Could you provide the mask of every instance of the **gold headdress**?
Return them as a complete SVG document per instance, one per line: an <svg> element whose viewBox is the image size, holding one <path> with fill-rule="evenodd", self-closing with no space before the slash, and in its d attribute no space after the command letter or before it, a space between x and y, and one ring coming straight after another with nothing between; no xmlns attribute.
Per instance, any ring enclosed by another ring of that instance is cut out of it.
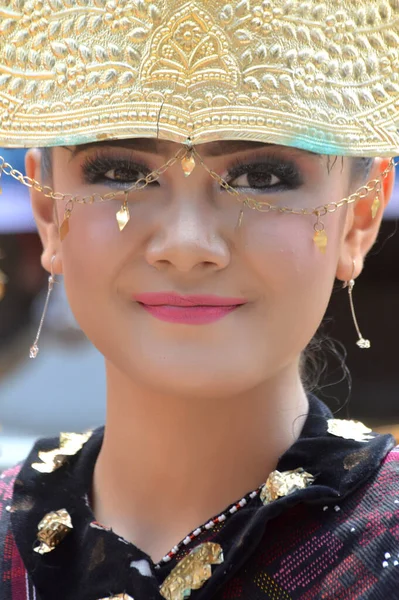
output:
<svg viewBox="0 0 399 600"><path fill-rule="evenodd" d="M187 144L169 163L137 182L131 189L143 188L179 159L188 176L198 161L206 168L197 149L199 144L222 139L240 139L281 144L326 154L357 156L393 156L399 153L399 0L349 0L345 3L330 0L199 0L183 2L175 0L0 0L0 146L15 147L70 145L115 138L154 137ZM379 208L380 180L376 180L343 201L310 209L278 207L243 196L239 199L252 209L315 216L314 241L323 252L328 242L321 217L376 190L373 216ZM67 235L73 202L92 202L126 194L116 218L121 231L129 220L128 191L81 198L57 192L18 173L0 157L0 174L10 174L23 183L40 190L54 199L67 201L61 233ZM213 171L207 170L229 193L241 196Z"/></svg>
<svg viewBox="0 0 399 600"><path fill-rule="evenodd" d="M107 138L158 137L181 143L190 137L195 144L222 139L246 139L299 147L322 153L361 156L399 155L399 0L346 0L199 0L183 2L179 0L0 0L0 146L45 146L82 143Z"/></svg>

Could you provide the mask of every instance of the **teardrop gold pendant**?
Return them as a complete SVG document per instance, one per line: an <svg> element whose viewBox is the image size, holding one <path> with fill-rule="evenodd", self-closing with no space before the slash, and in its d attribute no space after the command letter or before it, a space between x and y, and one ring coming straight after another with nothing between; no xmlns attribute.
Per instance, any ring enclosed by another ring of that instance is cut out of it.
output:
<svg viewBox="0 0 399 600"><path fill-rule="evenodd" d="M185 177L188 177L193 171L196 165L196 164L192 151L189 150L181 160L181 164Z"/></svg>
<svg viewBox="0 0 399 600"><path fill-rule="evenodd" d="M313 240L316 245L322 254L325 254L326 252L328 240L327 234L325 230L324 229L322 230L316 230L314 234Z"/></svg>
<svg viewBox="0 0 399 600"><path fill-rule="evenodd" d="M116 217L118 225L120 231L121 233L130 220L130 214L127 199L127 195L125 195L125 199L119 211L117 212Z"/></svg>
<svg viewBox="0 0 399 600"><path fill-rule="evenodd" d="M381 203L379 195L378 193L375 198L371 207L372 220L373 218L374 220L380 208L381 204Z"/></svg>
<svg viewBox="0 0 399 600"><path fill-rule="evenodd" d="M60 237L61 243L65 239L69 232L69 219L70 215L66 215L60 227Z"/></svg>
<svg viewBox="0 0 399 600"><path fill-rule="evenodd" d="M64 218L59 230L60 238L61 242L63 242L69 232L69 221L73 208L73 201L69 200L66 205L65 207L64 214Z"/></svg>

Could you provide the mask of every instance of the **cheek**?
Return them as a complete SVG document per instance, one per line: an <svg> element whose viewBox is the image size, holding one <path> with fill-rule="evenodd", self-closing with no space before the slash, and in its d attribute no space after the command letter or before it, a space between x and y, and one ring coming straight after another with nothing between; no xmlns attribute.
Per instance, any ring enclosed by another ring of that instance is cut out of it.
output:
<svg viewBox="0 0 399 600"><path fill-rule="evenodd" d="M106 308L117 278L120 261L123 254L123 239L118 229L115 215L119 207L119 203L110 203L87 205L75 205L70 218L69 232L62 244L62 256L64 280L69 301L74 315L91 339L91 329L98 330L98 320ZM59 215L62 223L63 211Z"/></svg>
<svg viewBox="0 0 399 600"><path fill-rule="evenodd" d="M275 331L273 337L282 348L288 341L298 354L304 349L316 331L323 317L329 301L335 277L339 253L342 216L330 215L325 219L325 226L328 236L327 254L322 254L313 241L315 218L293 215L263 215L251 229L251 234L246 241L246 247L249 266L263 288L266 301L260 305L265 311L264 317Z"/></svg>

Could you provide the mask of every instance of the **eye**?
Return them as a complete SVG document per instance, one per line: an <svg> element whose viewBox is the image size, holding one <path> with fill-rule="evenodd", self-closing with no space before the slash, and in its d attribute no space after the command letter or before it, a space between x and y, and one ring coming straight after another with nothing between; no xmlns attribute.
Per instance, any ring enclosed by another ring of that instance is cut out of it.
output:
<svg viewBox="0 0 399 600"><path fill-rule="evenodd" d="M277 185L281 183L281 179L274 174L262 172L261 170L253 170L249 172L236 178L230 182L231 187L248 188L262 190L266 188L270 188Z"/></svg>
<svg viewBox="0 0 399 600"><path fill-rule="evenodd" d="M120 183L132 183L143 177L145 177L147 173L134 168L118 167L109 170L103 174L104 179L107 179L112 181L116 181Z"/></svg>
<svg viewBox="0 0 399 600"><path fill-rule="evenodd" d="M297 189L303 183L301 174L295 163L284 160L280 157L275 157L271 156L267 157L262 156L262 160L259 159L252 163L243 163L242 160L236 162L229 171L226 179L230 186L236 188L240 189L248 193L252 190L258 193L268 193L280 191Z"/></svg>
<svg viewBox="0 0 399 600"><path fill-rule="evenodd" d="M146 165L127 159L126 156L121 157L104 155L87 156L82 166L82 173L85 183L94 184L105 184L110 186L123 187L130 187L140 179L147 176L151 171ZM159 185L156 181L147 185Z"/></svg>

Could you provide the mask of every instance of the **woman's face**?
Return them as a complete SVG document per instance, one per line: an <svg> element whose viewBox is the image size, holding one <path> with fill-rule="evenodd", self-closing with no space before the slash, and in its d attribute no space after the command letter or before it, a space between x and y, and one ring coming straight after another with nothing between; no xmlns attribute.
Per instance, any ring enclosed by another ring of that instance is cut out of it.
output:
<svg viewBox="0 0 399 600"><path fill-rule="evenodd" d="M328 237L327 253L322 255L313 241L315 217L261 212L244 207L241 227L237 228L241 205L198 164L190 176L185 177L179 161L145 189L131 193L129 200L130 221L121 233L115 218L123 199L89 205L75 205L70 220L70 230L59 249L67 293L73 311L82 329L107 360L138 383L159 391L176 395L221 396L244 392L260 385L290 365L298 365L299 356L317 330L328 303L345 237L349 212L345 208L323 218ZM326 157L291 148L242 142L223 141L206 144L197 148L205 163L232 186L257 199L288 207L314 207L339 200L349 193L351 161L339 159L329 172ZM56 191L85 195L125 189L138 178L162 166L181 146L171 142L148 140L132 141L53 149L53 186ZM139 294L171 292L181 295L209 295L240 300L242 304L233 309L199 309L192 324L181 322L183 309L152 309L137 300ZM63 205L58 205L58 218L63 221Z"/></svg>

